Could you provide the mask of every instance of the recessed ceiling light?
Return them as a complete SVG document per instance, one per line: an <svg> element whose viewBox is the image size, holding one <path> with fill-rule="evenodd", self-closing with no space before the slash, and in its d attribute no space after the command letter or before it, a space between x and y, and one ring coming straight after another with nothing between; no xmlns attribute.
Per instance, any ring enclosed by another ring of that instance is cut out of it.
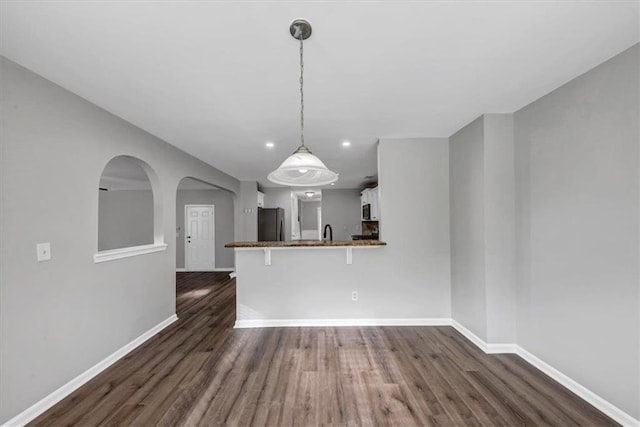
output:
<svg viewBox="0 0 640 427"><path fill-rule="evenodd" d="M333 186L336 184L334 183L329 184L332 186Z"/></svg>
<svg viewBox="0 0 640 427"><path fill-rule="evenodd" d="M349 147L351 146L351 142L349 141L343 141L342 144L343 147Z"/></svg>
<svg viewBox="0 0 640 427"><path fill-rule="evenodd" d="M275 143L274 145L274 143L269 141L270 142L266 142L265 146L268 148L274 148Z"/></svg>
<svg viewBox="0 0 640 427"><path fill-rule="evenodd" d="M305 196L309 197L313 197L315 193L312 191L308 191L304 193L307 195Z"/></svg>

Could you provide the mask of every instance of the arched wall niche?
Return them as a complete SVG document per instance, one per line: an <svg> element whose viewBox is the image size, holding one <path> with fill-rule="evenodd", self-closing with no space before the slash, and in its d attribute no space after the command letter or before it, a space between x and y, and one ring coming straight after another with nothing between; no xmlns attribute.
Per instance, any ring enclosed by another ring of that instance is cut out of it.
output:
<svg viewBox="0 0 640 427"><path fill-rule="evenodd" d="M121 155L112 158L104 167L99 181L98 232L98 251L94 256L94 262L100 262L158 251L166 250L163 221L163 200L158 175L150 165L136 157Z"/></svg>

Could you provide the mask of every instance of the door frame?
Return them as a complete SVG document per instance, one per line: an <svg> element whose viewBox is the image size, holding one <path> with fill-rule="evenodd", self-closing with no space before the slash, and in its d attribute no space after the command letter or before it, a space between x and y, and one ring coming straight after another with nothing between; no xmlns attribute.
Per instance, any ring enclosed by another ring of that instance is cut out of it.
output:
<svg viewBox="0 0 640 427"><path fill-rule="evenodd" d="M184 231L183 235L184 245L184 261L185 271L215 271L215 248L216 238L215 215L215 204L184 204ZM188 214L187 216L188 207L212 207L213 231L212 260L212 268L205 270L190 270L189 267L188 257L189 253L187 240L188 226Z"/></svg>
<svg viewBox="0 0 640 427"><path fill-rule="evenodd" d="M318 240L322 240L323 239L322 220L322 205L320 201L320 205L321 206L317 207L317 218L318 236Z"/></svg>

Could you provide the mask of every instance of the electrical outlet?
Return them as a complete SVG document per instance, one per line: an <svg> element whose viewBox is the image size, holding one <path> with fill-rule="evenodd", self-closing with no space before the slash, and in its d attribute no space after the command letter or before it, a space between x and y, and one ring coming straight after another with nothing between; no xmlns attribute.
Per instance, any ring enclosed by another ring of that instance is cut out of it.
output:
<svg viewBox="0 0 640 427"><path fill-rule="evenodd" d="M37 245L37 261L46 261L51 259L51 252L50 243L40 243L38 244Z"/></svg>
<svg viewBox="0 0 640 427"><path fill-rule="evenodd" d="M358 292L356 291L352 291L352 298L351 296L352 301L358 301Z"/></svg>

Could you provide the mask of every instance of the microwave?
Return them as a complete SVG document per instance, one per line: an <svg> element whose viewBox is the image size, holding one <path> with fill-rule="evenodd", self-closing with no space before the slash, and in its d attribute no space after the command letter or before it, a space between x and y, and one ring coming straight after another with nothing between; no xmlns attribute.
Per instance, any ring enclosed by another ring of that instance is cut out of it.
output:
<svg viewBox="0 0 640 427"><path fill-rule="evenodd" d="M371 205L369 204L366 204L362 205L362 220L371 220Z"/></svg>

